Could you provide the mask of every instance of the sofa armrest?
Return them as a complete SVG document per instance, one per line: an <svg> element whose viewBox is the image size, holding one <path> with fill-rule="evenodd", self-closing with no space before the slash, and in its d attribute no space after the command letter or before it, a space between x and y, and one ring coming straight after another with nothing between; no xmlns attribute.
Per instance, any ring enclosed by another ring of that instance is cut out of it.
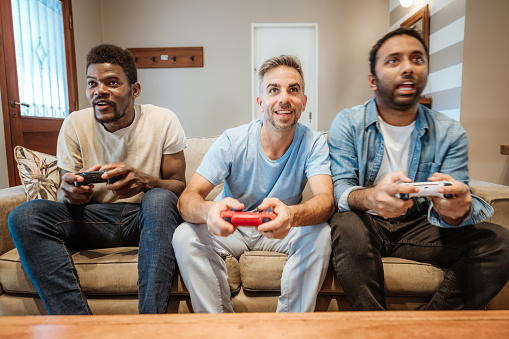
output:
<svg viewBox="0 0 509 339"><path fill-rule="evenodd" d="M12 210L21 204L26 201L26 194L24 188L20 185L21 186L9 187L11 188L0 189L0 255L1 255L14 248L14 245L11 238L8 227L8 216Z"/></svg>
<svg viewBox="0 0 509 339"><path fill-rule="evenodd" d="M476 180L471 180L470 185L473 194L480 197L493 207L495 212L493 216L486 221L501 225L509 229L509 186L502 185Z"/></svg>

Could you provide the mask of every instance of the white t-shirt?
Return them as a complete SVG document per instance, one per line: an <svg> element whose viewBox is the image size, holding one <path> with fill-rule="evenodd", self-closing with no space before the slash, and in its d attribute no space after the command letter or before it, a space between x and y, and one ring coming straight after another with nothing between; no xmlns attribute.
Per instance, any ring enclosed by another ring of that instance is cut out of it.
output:
<svg viewBox="0 0 509 339"><path fill-rule="evenodd" d="M411 136L415 126L415 120L412 124L405 126L394 126L387 123L379 116L379 124L384 140L384 154L381 166L373 185L377 185L387 174L402 171L408 173Z"/></svg>
<svg viewBox="0 0 509 339"><path fill-rule="evenodd" d="M152 105L143 105L135 104L135 118L131 125L113 133L106 130L94 117L93 109L89 108L74 112L64 120L58 139L57 152L58 166L66 171L73 172L89 168L97 164L103 165L116 162L123 162L147 174L160 178L160 173L163 154L173 154L182 151L186 146L185 134L176 115L170 110ZM144 195L140 194L126 199L119 199L110 191L105 188L105 183L95 184L93 199L101 203L122 202L139 203Z"/></svg>

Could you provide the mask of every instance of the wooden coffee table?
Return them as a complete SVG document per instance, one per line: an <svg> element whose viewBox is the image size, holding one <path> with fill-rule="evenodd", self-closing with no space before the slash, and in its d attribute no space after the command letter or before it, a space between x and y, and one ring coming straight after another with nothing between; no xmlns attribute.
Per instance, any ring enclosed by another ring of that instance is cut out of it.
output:
<svg viewBox="0 0 509 339"><path fill-rule="evenodd" d="M0 338L8 339L39 338L71 338L75 339L84 338L208 338L338 338L342 339L353 338L436 338L484 339L509 338L509 311L390 311L388 312L334 312L295 314L254 313L220 314L115 315L111 316L102 315L86 316L30 316L0 317Z"/></svg>

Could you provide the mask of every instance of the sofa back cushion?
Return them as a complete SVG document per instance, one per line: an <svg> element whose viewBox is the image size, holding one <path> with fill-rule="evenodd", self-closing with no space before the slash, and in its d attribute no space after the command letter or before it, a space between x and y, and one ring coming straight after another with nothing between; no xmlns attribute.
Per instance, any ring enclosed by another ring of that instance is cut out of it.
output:
<svg viewBox="0 0 509 339"><path fill-rule="evenodd" d="M185 175L187 184L195 173L197 169L201 163L204 156L217 137L191 137L187 139L187 146L184 152L186 160L186 170ZM222 191L223 187L223 182L214 188L207 197L208 200L212 200Z"/></svg>

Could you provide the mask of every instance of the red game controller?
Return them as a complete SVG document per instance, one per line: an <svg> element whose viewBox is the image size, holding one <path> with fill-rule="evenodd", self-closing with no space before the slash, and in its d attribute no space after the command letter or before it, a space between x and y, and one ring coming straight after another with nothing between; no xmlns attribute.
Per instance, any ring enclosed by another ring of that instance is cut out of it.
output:
<svg viewBox="0 0 509 339"><path fill-rule="evenodd" d="M235 227L242 226L252 226L256 227L263 223L268 222L276 218L276 214L269 211L249 212L235 211L232 210L228 211L223 211L220 215L222 219L230 223Z"/></svg>

